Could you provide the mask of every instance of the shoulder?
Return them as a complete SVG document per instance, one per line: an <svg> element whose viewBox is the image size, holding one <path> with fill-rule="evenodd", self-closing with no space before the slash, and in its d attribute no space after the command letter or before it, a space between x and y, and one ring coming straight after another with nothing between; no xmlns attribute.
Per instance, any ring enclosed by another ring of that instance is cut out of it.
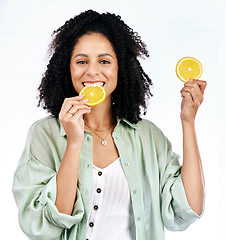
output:
<svg viewBox="0 0 226 240"><path fill-rule="evenodd" d="M48 116L38 120L32 124L28 132L27 139L27 146L32 146L30 145L38 146L38 143L43 145L48 140L60 135L60 124L58 120L54 116L50 115L51 116Z"/></svg>
<svg viewBox="0 0 226 240"><path fill-rule="evenodd" d="M146 119L143 119L136 124L137 126L137 130L140 132L142 132L146 134L150 134L153 135L158 136L158 135L163 137L164 135L162 131L152 122Z"/></svg>
<svg viewBox="0 0 226 240"><path fill-rule="evenodd" d="M51 115L46 117L45 117L33 123L29 130L28 135L28 140L30 140L30 143L39 142L45 142L45 141L59 137L60 137L61 130L61 126L59 120L53 116Z"/></svg>
<svg viewBox="0 0 226 240"><path fill-rule="evenodd" d="M129 128L126 128L127 130L132 129L136 130L138 134L138 135L142 135L147 137L154 136L164 137L164 135L160 129L152 122L146 119L142 119L137 123L132 123L125 119L123 119L123 122L127 123L122 126L129 126Z"/></svg>
<svg viewBox="0 0 226 240"><path fill-rule="evenodd" d="M156 125L152 122L149 120L145 119L141 119L137 124L137 127L145 127L152 128L153 126L156 127Z"/></svg>
<svg viewBox="0 0 226 240"><path fill-rule="evenodd" d="M48 116L38 120L32 124L31 129L31 130L36 131L43 129L47 130L50 129L59 128L60 126L58 119L57 120L54 116L50 115L51 116Z"/></svg>
<svg viewBox="0 0 226 240"><path fill-rule="evenodd" d="M167 138L161 130L152 122L148 120L144 119L143 119L137 123L137 128L138 134L142 140L143 144L149 146L150 144L154 144L155 148L160 151L168 147L169 143L168 139Z"/></svg>
<svg viewBox="0 0 226 240"><path fill-rule="evenodd" d="M34 122L31 126L28 132L28 137L30 140L36 136L41 136L46 135L44 136L49 136L54 135L52 136L57 136L57 134L60 134L60 130L61 128L60 123L58 119L51 115L47 116Z"/></svg>
<svg viewBox="0 0 226 240"><path fill-rule="evenodd" d="M37 121L33 123L28 132L28 134L26 144L26 151L30 157L32 159L41 163L46 166L53 168L52 156L52 152L54 152L56 148L60 147L62 146L60 130L61 129L60 124L58 119L53 116L50 115Z"/></svg>

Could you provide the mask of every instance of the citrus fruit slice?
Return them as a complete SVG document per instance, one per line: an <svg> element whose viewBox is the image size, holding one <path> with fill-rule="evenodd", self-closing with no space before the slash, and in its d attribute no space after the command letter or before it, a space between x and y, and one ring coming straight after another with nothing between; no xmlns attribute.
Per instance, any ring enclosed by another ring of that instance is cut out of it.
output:
<svg viewBox="0 0 226 240"><path fill-rule="evenodd" d="M83 99L88 99L87 105L91 107L101 104L106 98L106 93L105 89L101 86L86 86L80 91L79 95L84 95Z"/></svg>
<svg viewBox="0 0 226 240"><path fill-rule="evenodd" d="M192 57L185 57L181 59L180 59L177 64L176 67L176 73L179 79L180 79L184 82L186 82L190 79L198 79L201 77L203 70L201 63L196 59Z"/></svg>

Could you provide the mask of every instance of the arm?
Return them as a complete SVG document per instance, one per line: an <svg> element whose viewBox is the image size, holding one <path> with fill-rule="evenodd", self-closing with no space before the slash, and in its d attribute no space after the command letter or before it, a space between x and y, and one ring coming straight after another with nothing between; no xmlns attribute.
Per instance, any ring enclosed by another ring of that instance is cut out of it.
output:
<svg viewBox="0 0 226 240"><path fill-rule="evenodd" d="M59 118L62 124L67 135L67 145L63 159L57 174L57 179L56 177L57 185L57 192L55 204L59 212L71 215L76 197L77 186L77 182L78 178L80 157L81 150L84 138L84 126L83 115L90 112L90 107L86 106L86 101L82 101L82 96L78 96L73 98L65 99L60 113ZM70 112L74 113L73 116Z"/></svg>
<svg viewBox="0 0 226 240"><path fill-rule="evenodd" d="M73 216L60 213L55 205L57 191L56 174L57 176L56 167L61 161L60 156L65 148L65 140L60 134L59 124L54 117L48 117L33 124L29 131L26 142L25 148L19 162L14 176L13 187L13 192L18 208L18 216L21 228L30 239L35 240L53 240L60 239L61 234L66 234L75 225L80 224L84 214L84 205L78 189L77 194L77 198L75 204L75 211L73 212Z"/></svg>
<svg viewBox="0 0 226 240"><path fill-rule="evenodd" d="M195 128L194 123L196 114L199 107L203 100L203 96L206 85L206 82L198 80L192 80L184 84L186 85L184 87L181 91L181 94L183 98L181 106L181 117L183 133L183 163L181 173L182 179L189 205L193 210L195 212L199 215L201 214L203 209L204 191L204 178L202 166L195 133Z"/></svg>

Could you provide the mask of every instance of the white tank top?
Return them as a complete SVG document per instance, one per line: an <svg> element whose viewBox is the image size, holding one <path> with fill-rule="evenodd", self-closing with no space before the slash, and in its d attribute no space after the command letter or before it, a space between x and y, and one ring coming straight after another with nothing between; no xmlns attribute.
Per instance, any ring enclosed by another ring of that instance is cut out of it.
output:
<svg viewBox="0 0 226 240"><path fill-rule="evenodd" d="M128 184L126 179L121 165L120 158L119 158L105 168L103 169L93 166L93 170L92 195L90 211L88 218L86 239L91 240L132 240L136 239L134 218L133 214L129 188Z"/></svg>

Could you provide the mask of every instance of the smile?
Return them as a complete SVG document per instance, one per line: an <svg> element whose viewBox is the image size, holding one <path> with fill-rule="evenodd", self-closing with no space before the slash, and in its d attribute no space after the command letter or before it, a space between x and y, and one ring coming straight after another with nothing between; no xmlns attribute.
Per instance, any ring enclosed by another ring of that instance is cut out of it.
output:
<svg viewBox="0 0 226 240"><path fill-rule="evenodd" d="M100 86L104 86L105 84L105 82L98 82L100 81L96 82L86 81L88 82L83 82L83 84L82 82L83 86L89 86L93 87Z"/></svg>

